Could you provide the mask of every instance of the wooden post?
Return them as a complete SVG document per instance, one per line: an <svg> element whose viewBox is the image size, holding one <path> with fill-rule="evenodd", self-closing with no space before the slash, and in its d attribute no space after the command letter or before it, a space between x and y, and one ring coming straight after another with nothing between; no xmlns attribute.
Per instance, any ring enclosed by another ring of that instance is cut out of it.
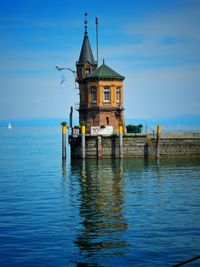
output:
<svg viewBox="0 0 200 267"><path fill-rule="evenodd" d="M161 130L160 125L157 125L157 133L156 148L156 158L159 158L160 156L160 134Z"/></svg>
<svg viewBox="0 0 200 267"><path fill-rule="evenodd" d="M123 158L123 127L121 123L119 126L119 157L122 158Z"/></svg>
<svg viewBox="0 0 200 267"><path fill-rule="evenodd" d="M66 137L67 123L65 122L63 122L61 123L62 127L62 159L65 160L66 160Z"/></svg>
<svg viewBox="0 0 200 267"><path fill-rule="evenodd" d="M72 128L73 124L72 117L73 119L73 106L71 106L70 111L70 128Z"/></svg>
<svg viewBox="0 0 200 267"><path fill-rule="evenodd" d="M81 125L81 129L82 143L82 159L85 159L85 125Z"/></svg>

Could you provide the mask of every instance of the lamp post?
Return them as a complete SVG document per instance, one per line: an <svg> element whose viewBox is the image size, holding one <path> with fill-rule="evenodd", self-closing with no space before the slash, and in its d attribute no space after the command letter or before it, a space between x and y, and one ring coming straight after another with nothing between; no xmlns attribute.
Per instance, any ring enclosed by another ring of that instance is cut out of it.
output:
<svg viewBox="0 0 200 267"><path fill-rule="evenodd" d="M73 74L76 82L76 71L71 69L72 68L65 67L61 67L55 66L55 67L58 71L67 70L71 71Z"/></svg>
<svg viewBox="0 0 200 267"><path fill-rule="evenodd" d="M60 71L67 70L73 73L75 81L75 89L77 89L76 84L77 80L76 76L77 78L77 72L76 71L71 69L72 68L65 67L61 67L55 66L56 70ZM69 118L70 122L70 128L72 128L72 120L73 108L71 105L70 110L70 120Z"/></svg>
<svg viewBox="0 0 200 267"><path fill-rule="evenodd" d="M61 123L62 127L62 159L65 160L66 160L66 130L68 127L67 128L67 123L65 122L63 122ZM71 69L72 68L65 67L61 67L55 66L55 68L59 71L67 70L73 73L75 81L75 89L76 87L76 80L77 82L76 75L76 71ZM73 108L71 105L70 114L70 126L72 129L72 120Z"/></svg>
<svg viewBox="0 0 200 267"><path fill-rule="evenodd" d="M75 81L75 89L77 89L76 85L77 79L77 72L76 71L71 69L72 68L65 67L61 67L55 66L56 70L60 71L67 70L73 73Z"/></svg>

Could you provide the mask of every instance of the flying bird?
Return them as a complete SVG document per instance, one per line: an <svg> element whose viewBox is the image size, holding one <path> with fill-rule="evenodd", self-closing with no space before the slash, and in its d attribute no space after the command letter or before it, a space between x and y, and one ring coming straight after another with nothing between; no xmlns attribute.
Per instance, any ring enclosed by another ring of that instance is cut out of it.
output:
<svg viewBox="0 0 200 267"><path fill-rule="evenodd" d="M61 87L66 80L65 76L63 75L61 75Z"/></svg>

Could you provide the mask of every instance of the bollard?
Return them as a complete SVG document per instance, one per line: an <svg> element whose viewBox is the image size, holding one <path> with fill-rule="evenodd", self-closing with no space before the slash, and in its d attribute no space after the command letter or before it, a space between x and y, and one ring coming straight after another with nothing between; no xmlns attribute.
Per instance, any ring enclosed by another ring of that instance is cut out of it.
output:
<svg viewBox="0 0 200 267"><path fill-rule="evenodd" d="M159 158L160 156L160 134L161 130L160 125L157 125L157 133L156 148L156 158Z"/></svg>
<svg viewBox="0 0 200 267"><path fill-rule="evenodd" d="M122 158L123 158L123 127L120 123L119 128L119 157Z"/></svg>
<svg viewBox="0 0 200 267"><path fill-rule="evenodd" d="M62 159L65 160L66 160L66 137L67 123L65 122L63 122L61 123L62 127Z"/></svg>
<svg viewBox="0 0 200 267"><path fill-rule="evenodd" d="M82 139L82 159L85 159L85 125L81 125L81 129Z"/></svg>
<svg viewBox="0 0 200 267"><path fill-rule="evenodd" d="M73 123L73 119L72 121L73 117L73 106L71 106L70 109L70 114L69 118L70 122L70 127L72 130Z"/></svg>

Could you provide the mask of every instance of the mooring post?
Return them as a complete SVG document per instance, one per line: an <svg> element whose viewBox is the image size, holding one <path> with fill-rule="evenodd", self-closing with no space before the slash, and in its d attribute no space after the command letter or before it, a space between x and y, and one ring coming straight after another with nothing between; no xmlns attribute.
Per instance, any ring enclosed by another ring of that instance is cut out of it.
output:
<svg viewBox="0 0 200 267"><path fill-rule="evenodd" d="M66 160L66 137L67 123L65 122L63 122L61 123L62 127L62 159L65 160Z"/></svg>
<svg viewBox="0 0 200 267"><path fill-rule="evenodd" d="M156 148L156 158L159 158L160 156L160 136L161 130L160 125L157 125L157 133Z"/></svg>
<svg viewBox="0 0 200 267"><path fill-rule="evenodd" d="M122 158L123 158L123 127L121 123L119 126L119 157Z"/></svg>
<svg viewBox="0 0 200 267"><path fill-rule="evenodd" d="M73 123L72 118L73 120L73 106L71 106L70 109L70 119L69 117L70 121L70 127L72 130Z"/></svg>
<svg viewBox="0 0 200 267"><path fill-rule="evenodd" d="M82 159L85 159L85 125L82 124L81 126L81 130L82 142Z"/></svg>

